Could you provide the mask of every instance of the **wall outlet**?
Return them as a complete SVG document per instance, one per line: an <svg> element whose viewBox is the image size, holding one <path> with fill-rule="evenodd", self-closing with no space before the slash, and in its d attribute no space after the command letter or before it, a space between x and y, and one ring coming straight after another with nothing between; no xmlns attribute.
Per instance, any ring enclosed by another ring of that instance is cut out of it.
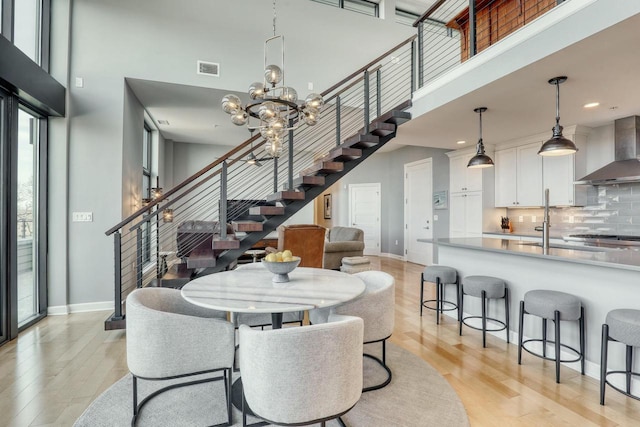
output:
<svg viewBox="0 0 640 427"><path fill-rule="evenodd" d="M92 222L93 220L93 216L92 212L73 212L72 215L72 221L75 222Z"/></svg>
<svg viewBox="0 0 640 427"><path fill-rule="evenodd" d="M535 223L536 221L536 217L537 216L533 215L531 217L531 222Z"/></svg>
<svg viewBox="0 0 640 427"><path fill-rule="evenodd" d="M398 245L398 240L395 240L395 245Z"/></svg>
<svg viewBox="0 0 640 427"><path fill-rule="evenodd" d="M433 218L434 221L438 221L439 217L438 219L438 215L434 215Z"/></svg>
<svg viewBox="0 0 640 427"><path fill-rule="evenodd" d="M84 79L81 77L76 77L75 80L75 86L78 88L83 88L84 86Z"/></svg>
<svg viewBox="0 0 640 427"><path fill-rule="evenodd" d="M524 223L524 219L523 216L519 216L518 218L518 222L522 223L523 221Z"/></svg>
<svg viewBox="0 0 640 427"><path fill-rule="evenodd" d="M568 221L570 223L574 223L574 216L569 216Z"/></svg>

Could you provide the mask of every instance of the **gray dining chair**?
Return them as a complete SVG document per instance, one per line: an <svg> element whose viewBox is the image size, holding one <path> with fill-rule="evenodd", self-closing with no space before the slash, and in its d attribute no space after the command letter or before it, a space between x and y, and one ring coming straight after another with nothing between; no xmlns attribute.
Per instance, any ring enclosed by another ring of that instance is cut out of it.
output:
<svg viewBox="0 0 640 427"><path fill-rule="evenodd" d="M179 290L164 288L142 288L133 291L126 299L126 332L127 364L133 378L133 411L132 426L136 423L140 411L147 402L162 392L180 387L215 381L224 380L227 415L227 421L219 425L232 425L231 401L230 397L232 371L234 356L234 326L226 320L226 313L193 305L182 298ZM212 373L217 373L216 377L209 375L192 381L175 383L160 389L146 397L139 403L137 389L138 379L160 381Z"/></svg>
<svg viewBox="0 0 640 427"><path fill-rule="evenodd" d="M319 423L324 427L326 421L337 418L349 411L359 400L362 390L362 358L363 320L355 317L330 315L328 323L298 328L288 328L261 331L242 324L239 329L239 356L243 390L243 426L247 426L248 408L256 416L272 424L283 425L305 425Z"/></svg>
<svg viewBox="0 0 640 427"><path fill-rule="evenodd" d="M363 340L364 344L370 344L380 342L382 346L382 358L363 352L363 356L376 361L387 373L386 379L381 383L364 388L363 392L379 389L389 384L392 378L392 371L386 363L386 341L391 335L394 328L395 306L395 280L393 276L381 271L364 271L354 275L363 280L366 286L365 292L359 297L335 307L311 310L309 312L309 319L312 324L320 324L326 322L331 314L337 314L361 317L364 322L364 335Z"/></svg>

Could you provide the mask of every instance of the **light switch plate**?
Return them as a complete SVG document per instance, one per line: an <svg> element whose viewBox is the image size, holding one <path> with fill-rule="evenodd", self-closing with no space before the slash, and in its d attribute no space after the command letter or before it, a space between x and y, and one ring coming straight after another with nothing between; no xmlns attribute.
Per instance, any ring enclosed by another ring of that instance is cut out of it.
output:
<svg viewBox="0 0 640 427"><path fill-rule="evenodd" d="M434 215L433 218L434 221L438 221L438 215Z"/></svg>
<svg viewBox="0 0 640 427"><path fill-rule="evenodd" d="M531 217L531 222L535 223L536 221L536 217L537 216L533 215Z"/></svg>
<svg viewBox="0 0 640 427"><path fill-rule="evenodd" d="M92 212L73 212L72 215L72 221L75 222L92 222L93 220L93 216Z"/></svg>

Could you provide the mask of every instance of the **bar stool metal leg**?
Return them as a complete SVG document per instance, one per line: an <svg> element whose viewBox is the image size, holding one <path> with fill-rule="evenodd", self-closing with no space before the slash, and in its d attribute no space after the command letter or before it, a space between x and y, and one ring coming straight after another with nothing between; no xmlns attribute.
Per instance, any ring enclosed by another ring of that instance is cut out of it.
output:
<svg viewBox="0 0 640 427"><path fill-rule="evenodd" d="M460 313L459 318L459 336L462 336L462 321L463 315L462 317L463 309L464 293L464 289L462 289L461 292L459 304L459 309Z"/></svg>
<svg viewBox="0 0 640 427"><path fill-rule="evenodd" d="M423 309L424 293L424 273L422 273L421 276L421 280L420 299L420 315L422 318L423 313Z"/></svg>
<svg viewBox="0 0 640 427"><path fill-rule="evenodd" d="M608 347L609 335L608 333L609 329L607 324L603 324L602 329L601 359L600 388L600 404L604 406L605 400L606 379L607 367Z"/></svg>
<svg viewBox="0 0 640 427"><path fill-rule="evenodd" d="M481 296L482 302L482 331L483 343L483 347L486 347L486 305L487 301L486 296L486 291L483 290L481 293L482 297Z"/></svg>
<svg viewBox="0 0 640 427"><path fill-rule="evenodd" d="M443 303L443 291L444 285L445 284L441 283L439 276L436 279L436 324L440 324L440 316L443 311L442 309Z"/></svg>
<svg viewBox="0 0 640 427"><path fill-rule="evenodd" d="M461 289L460 280L458 277L456 280L456 299L458 306L458 320L460 321L462 318L461 297Z"/></svg>
<svg viewBox="0 0 640 427"><path fill-rule="evenodd" d="M633 357L633 347L627 344L626 349L626 391L629 395L630 394L631 388L631 376Z"/></svg>
<svg viewBox="0 0 640 427"><path fill-rule="evenodd" d="M505 286L505 324L506 338L508 345L510 342L510 303L509 288Z"/></svg>
<svg viewBox="0 0 640 427"><path fill-rule="evenodd" d="M581 307L580 328L580 352L582 356L581 359L581 374L585 376L585 337L586 335L585 328L584 307Z"/></svg>
<svg viewBox="0 0 640 427"><path fill-rule="evenodd" d="M556 375L556 383L560 383L560 359L561 361L560 352L560 313L557 309L554 313L555 333L555 353Z"/></svg>
<svg viewBox="0 0 640 427"><path fill-rule="evenodd" d="M546 318L542 318L542 342L543 346L542 351L543 357L546 357L547 337L547 320Z"/></svg>
<svg viewBox="0 0 640 427"><path fill-rule="evenodd" d="M518 345L518 364L521 365L522 354L523 336L523 331L524 309L524 302L522 299L520 302L519 314Z"/></svg>

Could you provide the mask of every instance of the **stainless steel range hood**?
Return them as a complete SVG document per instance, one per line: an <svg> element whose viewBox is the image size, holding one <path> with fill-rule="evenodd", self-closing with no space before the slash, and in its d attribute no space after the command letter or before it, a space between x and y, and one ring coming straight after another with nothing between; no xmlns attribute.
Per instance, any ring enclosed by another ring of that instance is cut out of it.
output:
<svg viewBox="0 0 640 427"><path fill-rule="evenodd" d="M619 119L614 122L614 137L615 161L597 170L575 182L575 184L605 185L612 184L634 182L640 182L640 116L633 116Z"/></svg>

